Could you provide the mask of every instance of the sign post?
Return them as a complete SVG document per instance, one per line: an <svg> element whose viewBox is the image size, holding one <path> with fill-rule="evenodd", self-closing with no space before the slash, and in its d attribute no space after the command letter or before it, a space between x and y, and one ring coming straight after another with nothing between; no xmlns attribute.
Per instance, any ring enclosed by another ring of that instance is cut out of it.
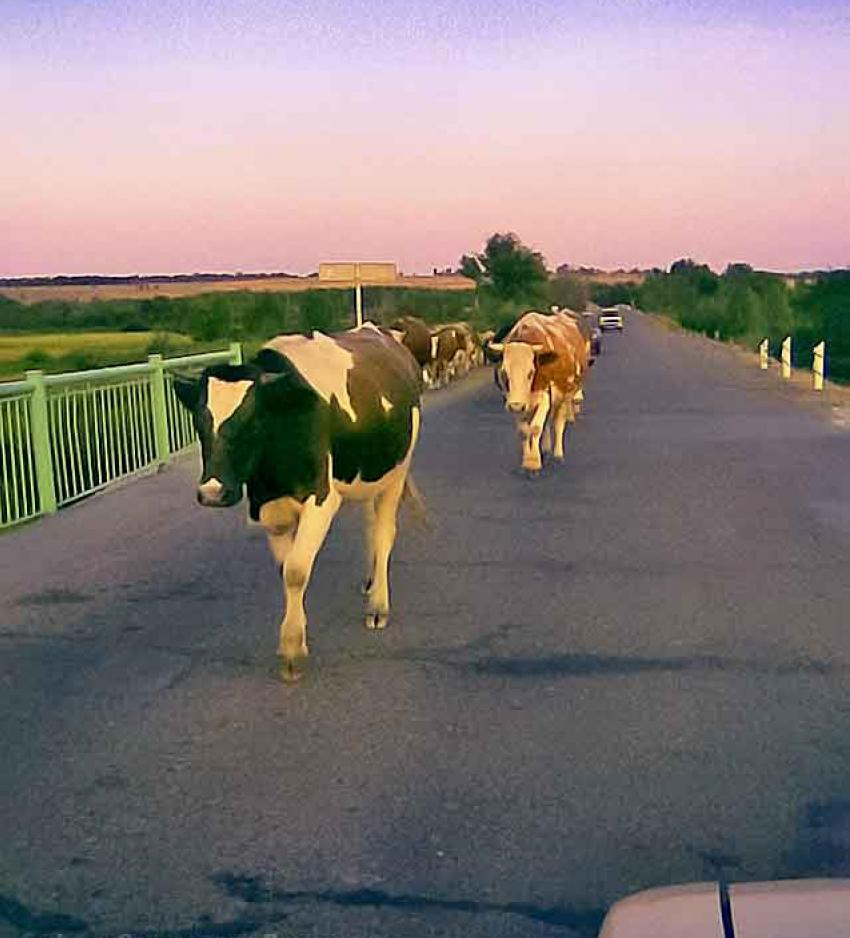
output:
<svg viewBox="0 0 850 938"><path fill-rule="evenodd" d="M338 289L347 289L353 287L355 303L355 322L357 328L363 325L363 285L390 286L398 282L398 272L396 264L392 262L322 262L319 266L319 280Z"/></svg>
<svg viewBox="0 0 850 938"><path fill-rule="evenodd" d="M356 327L360 328L363 324L362 301L362 292L360 264L358 263L354 265L355 293L355 303Z"/></svg>
<svg viewBox="0 0 850 938"><path fill-rule="evenodd" d="M821 341L813 348L813 388L817 391L822 391L824 386L825 354L825 342Z"/></svg>

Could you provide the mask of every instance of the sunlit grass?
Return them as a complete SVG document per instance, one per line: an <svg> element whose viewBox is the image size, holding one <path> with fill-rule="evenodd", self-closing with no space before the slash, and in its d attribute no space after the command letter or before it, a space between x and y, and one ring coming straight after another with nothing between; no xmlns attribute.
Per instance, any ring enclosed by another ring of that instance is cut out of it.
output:
<svg viewBox="0 0 850 938"><path fill-rule="evenodd" d="M38 368L50 373L80 370L141 361L154 352L171 355L203 350L207 344L200 345L187 335L174 332L101 332L0 334L0 378L9 379L23 376L25 370Z"/></svg>

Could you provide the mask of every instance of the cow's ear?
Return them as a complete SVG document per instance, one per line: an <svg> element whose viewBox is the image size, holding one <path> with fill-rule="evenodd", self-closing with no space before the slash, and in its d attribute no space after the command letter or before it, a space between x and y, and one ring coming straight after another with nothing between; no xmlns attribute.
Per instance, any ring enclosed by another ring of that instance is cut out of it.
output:
<svg viewBox="0 0 850 938"><path fill-rule="evenodd" d="M558 358L557 352L550 350L546 350L535 354L535 360L538 365L545 365L553 362Z"/></svg>
<svg viewBox="0 0 850 938"><path fill-rule="evenodd" d="M194 378L190 378L175 374L173 380L174 390L179 402L190 411L196 411L200 399L201 391L201 380Z"/></svg>

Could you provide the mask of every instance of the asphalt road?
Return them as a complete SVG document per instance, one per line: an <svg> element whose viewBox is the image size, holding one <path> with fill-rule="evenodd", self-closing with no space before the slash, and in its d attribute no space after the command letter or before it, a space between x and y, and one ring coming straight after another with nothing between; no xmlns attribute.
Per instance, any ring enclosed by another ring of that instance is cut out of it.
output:
<svg viewBox="0 0 850 938"><path fill-rule="evenodd" d="M341 516L318 562L308 599L311 672L299 687L279 683L274 660L281 591L262 536L245 528L244 510L204 511L194 504L192 460L113 491L0 539L0 934L269 935L317 938L437 936L592 936L610 902L642 887L724 877L734 880L850 874L850 437L830 419L830 411L724 348L665 330L641 316L605 340L605 352L590 378L585 415L569 438L566 464L531 482L519 476L518 444L487 371L429 398L414 471L436 522L432 534L403 525L394 563L394 621L383 635L361 627L359 516Z"/></svg>

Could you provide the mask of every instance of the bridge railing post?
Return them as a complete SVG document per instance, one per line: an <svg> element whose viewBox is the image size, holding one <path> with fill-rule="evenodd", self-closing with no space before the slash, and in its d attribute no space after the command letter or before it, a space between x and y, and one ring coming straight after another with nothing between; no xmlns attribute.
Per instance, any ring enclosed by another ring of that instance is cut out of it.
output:
<svg viewBox="0 0 850 938"><path fill-rule="evenodd" d="M790 379L791 375L792 358L791 337L787 336L782 343L781 364L781 371L783 379Z"/></svg>
<svg viewBox="0 0 850 938"><path fill-rule="evenodd" d="M767 370L769 365L769 338L764 338L759 346L759 365L761 370Z"/></svg>
<svg viewBox="0 0 850 938"><path fill-rule="evenodd" d="M813 387L815 391L822 391L824 386L825 358L825 342L821 341L813 348Z"/></svg>
<svg viewBox="0 0 850 938"><path fill-rule="evenodd" d="M43 370L29 370L24 374L31 390L30 397L30 412L31 434L34 458L36 479L40 509L42 514L54 514L57 510L57 499L50 440L49 419L46 388Z"/></svg>
<svg viewBox="0 0 850 938"><path fill-rule="evenodd" d="M163 467L169 462L170 456L165 381L162 355L157 353L148 356L148 362L150 369L151 393L156 459L157 467Z"/></svg>

